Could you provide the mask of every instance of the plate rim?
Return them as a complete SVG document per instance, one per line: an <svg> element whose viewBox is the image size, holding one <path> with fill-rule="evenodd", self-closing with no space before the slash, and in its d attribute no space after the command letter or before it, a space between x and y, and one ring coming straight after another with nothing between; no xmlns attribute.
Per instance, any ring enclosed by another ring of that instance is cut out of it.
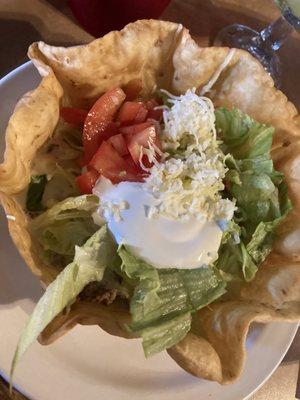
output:
<svg viewBox="0 0 300 400"><path fill-rule="evenodd" d="M245 397L241 400L247 400L257 392L266 382L272 375L281 363L286 354L290 347L297 333L299 326L300 322L287 323L289 328L287 333L288 339L285 346L283 351L277 361L274 365L271 370L263 379L255 389ZM22 71L28 69L34 70L34 63L30 60L18 66L14 69L10 71L0 79L0 91L2 86L2 85L6 84ZM14 386L15 389L28 398L28 400L38 400L25 390L19 384L15 383ZM0 364L0 374L6 382L9 382L9 377L2 369Z"/></svg>
<svg viewBox="0 0 300 400"><path fill-rule="evenodd" d="M293 322L289 323L287 321L287 324L289 324L290 328L290 337L286 344L285 348L281 356L268 375L263 380L254 390L241 400L247 400L257 392L269 379L280 365L283 359L287 353L296 335L299 328L299 322Z"/></svg>
<svg viewBox="0 0 300 400"><path fill-rule="evenodd" d="M24 69L29 69L33 67L34 65L32 61L30 60L23 63L21 64L14 69L10 71L0 79L0 87L3 83L4 84L7 82Z"/></svg>

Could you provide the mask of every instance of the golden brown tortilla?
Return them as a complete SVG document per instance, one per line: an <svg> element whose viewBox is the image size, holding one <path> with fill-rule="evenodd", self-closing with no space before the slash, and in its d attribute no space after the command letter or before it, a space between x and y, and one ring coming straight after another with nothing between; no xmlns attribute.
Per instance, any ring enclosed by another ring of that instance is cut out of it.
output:
<svg viewBox="0 0 300 400"><path fill-rule="evenodd" d="M42 263L32 245L26 227L27 219L18 195L27 188L32 166L38 149L52 134L57 122L60 102L67 105L88 107L102 93L115 86L123 86L133 79L141 79L143 86L142 95L149 96L158 88L164 88L174 93L183 93L188 89L194 87L201 89L210 79L224 61L229 52L227 48L200 48L182 26L171 22L144 20L129 25L119 32L113 32L86 45L68 48L50 46L42 42L31 44L28 54L44 78L38 88L24 97L18 104L6 132L7 147L4 162L0 167L0 183L1 197L6 213L15 215L16 220L9 223L10 232L17 247L34 274L47 284L54 278L53 272ZM272 155L277 168L284 172L294 208L282 226L273 252L261 267L255 279L250 283L245 285L236 297L227 301L215 303L197 313L193 319L201 322L202 330L187 334L186 338L168 351L172 358L181 366L194 375L224 383L232 382L241 374L245 357L245 339L251 322L288 321L300 320L300 140L299 117L296 109L283 93L275 89L272 80L259 63L244 51L237 50L208 95L216 106L237 107L259 121L275 126L275 133ZM50 343L77 323L88 324L98 324L111 334L125 336L122 325L130 317L124 310L120 311L114 306L75 303L69 315L59 315L42 334L40 340L45 343Z"/></svg>

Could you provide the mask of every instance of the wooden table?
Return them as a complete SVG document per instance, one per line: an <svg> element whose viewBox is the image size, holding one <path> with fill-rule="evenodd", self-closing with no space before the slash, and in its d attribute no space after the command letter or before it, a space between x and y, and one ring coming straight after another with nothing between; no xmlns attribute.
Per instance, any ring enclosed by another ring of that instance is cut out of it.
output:
<svg viewBox="0 0 300 400"><path fill-rule="evenodd" d="M0 0L0 48L1 52L0 63L0 77L25 61L27 49L30 43L37 40L42 40L55 45L69 45L89 42L93 38L78 26L65 2L60 0ZM222 27L234 23L241 23L246 24L256 29L261 29L281 15L272 0L173 0L162 16L163 19L179 22L189 28L192 35L196 36L199 43L204 46L210 45L218 32ZM298 334L281 365L266 384L253 396L250 400L294 400L299 367L300 345L300 335ZM287 41L279 53L283 66L282 89L300 110L300 35L295 33ZM13 395L9 395L6 382L0 379L0 400L22 400L26 398L15 391ZM300 386L297 393L297 398L300 398Z"/></svg>

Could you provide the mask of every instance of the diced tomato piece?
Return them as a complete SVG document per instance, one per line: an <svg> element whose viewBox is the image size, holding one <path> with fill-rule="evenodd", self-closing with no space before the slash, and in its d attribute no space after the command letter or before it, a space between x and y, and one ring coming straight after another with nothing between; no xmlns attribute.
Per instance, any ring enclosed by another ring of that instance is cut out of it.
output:
<svg viewBox="0 0 300 400"><path fill-rule="evenodd" d="M120 127L119 129L120 133L125 134L125 135L129 134L133 135L142 131L151 126L153 126L153 122L151 121L147 121L142 123L128 126Z"/></svg>
<svg viewBox="0 0 300 400"><path fill-rule="evenodd" d="M93 168L105 176L107 173L121 170L126 169L126 164L124 160L113 147L109 142L103 141L99 148L88 165Z"/></svg>
<svg viewBox="0 0 300 400"><path fill-rule="evenodd" d="M134 162L138 165L139 165L139 161L142 148L148 148L149 146L149 142L154 142L156 139L156 133L155 128L154 126L150 126L142 131L137 133L134 135L130 135L126 136L126 138L128 149L131 155Z"/></svg>
<svg viewBox="0 0 300 400"><path fill-rule="evenodd" d="M92 169L90 169L90 170L82 174L76 178L76 182L82 194L87 194L92 193L92 190L96 183L99 177L99 173L96 171Z"/></svg>
<svg viewBox="0 0 300 400"><path fill-rule="evenodd" d="M163 110L160 109L156 110L155 108L159 106L158 102L156 100L152 99L152 100L147 101L146 100L145 105L148 111L147 118L148 119L153 119L157 121L161 121L163 114Z"/></svg>
<svg viewBox="0 0 300 400"><path fill-rule="evenodd" d="M125 155L124 159L126 162L128 171L129 171L136 174L137 175L142 175L144 176L148 174L141 168L139 164L137 165L133 160L130 154L126 156Z"/></svg>
<svg viewBox="0 0 300 400"><path fill-rule="evenodd" d="M66 122L75 125L83 125L88 114L88 111L87 111L83 109L68 107L62 107L60 110L60 115L64 120Z"/></svg>
<svg viewBox="0 0 300 400"><path fill-rule="evenodd" d="M100 142L105 141L111 137L118 134L119 132L117 124L114 122L110 122L107 126L103 131L101 134L100 141Z"/></svg>
<svg viewBox="0 0 300 400"><path fill-rule="evenodd" d="M141 79L133 79L126 84L123 89L126 95L126 99L127 101L131 101L136 100L141 91L142 87L142 83Z"/></svg>
<svg viewBox="0 0 300 400"><path fill-rule="evenodd" d="M118 153L122 156L129 154L126 142L122 134L118 134L109 138L107 142L111 144Z"/></svg>
<svg viewBox="0 0 300 400"><path fill-rule="evenodd" d="M137 123L141 123L145 121L147 117L148 112L147 112L146 108L143 107L145 106L141 107L138 111L134 121L132 122Z"/></svg>
<svg viewBox="0 0 300 400"><path fill-rule="evenodd" d="M149 110L147 116L148 119L153 119L157 121L161 121L163 116L163 110L159 109L158 110L152 109L154 110Z"/></svg>
<svg viewBox="0 0 300 400"><path fill-rule="evenodd" d="M152 100L147 100L145 103L145 105L147 109L147 110L151 110L160 105L159 104L155 99L150 99Z"/></svg>
<svg viewBox="0 0 300 400"><path fill-rule="evenodd" d="M126 125L140 123L145 121L147 116L148 111L147 110L145 106L142 102L125 102L120 109L118 116L118 120L120 121L121 125Z"/></svg>
<svg viewBox="0 0 300 400"><path fill-rule="evenodd" d="M131 181L138 182L143 180L143 171L139 168L133 163L133 165L129 163L123 158L117 152L110 143L102 142L97 152L94 156L89 165L88 168L96 169L99 173L112 181L112 183L118 183L122 181Z"/></svg>
<svg viewBox="0 0 300 400"><path fill-rule="evenodd" d="M86 118L83 131L83 142L86 159L88 163L95 154L103 139L102 134L107 130L119 108L125 99L125 94L121 88L115 88L102 95L95 103L89 112Z"/></svg>
<svg viewBox="0 0 300 400"><path fill-rule="evenodd" d="M136 170L141 173L143 173L143 171L140 167L139 165L136 165L132 158L130 154L128 154L128 155L124 157L124 159L127 165L130 170Z"/></svg>
<svg viewBox="0 0 300 400"><path fill-rule="evenodd" d="M86 164L86 162L84 154L79 155L76 159L76 164L81 168L83 168Z"/></svg>

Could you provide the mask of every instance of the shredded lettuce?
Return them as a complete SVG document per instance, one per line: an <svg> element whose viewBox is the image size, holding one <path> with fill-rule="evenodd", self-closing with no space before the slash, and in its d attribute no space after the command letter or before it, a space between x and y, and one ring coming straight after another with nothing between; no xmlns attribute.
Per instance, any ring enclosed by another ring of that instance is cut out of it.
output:
<svg viewBox="0 0 300 400"><path fill-rule="evenodd" d="M272 249L274 241L276 228L291 208L291 203L288 197L283 174L275 170L270 154L274 131L273 127L256 122L250 117L239 110L235 109L231 111L224 108L220 108L215 111L217 132L223 143L223 149L227 156L225 161L228 168L225 179L226 193L227 197L236 199L238 209L234 217L235 227L239 225L239 241L234 240L230 227L219 250L219 255L216 266L233 279L244 279L248 281L253 279L260 263L263 262Z"/></svg>
<svg viewBox="0 0 300 400"><path fill-rule="evenodd" d="M134 293L130 302L130 309L133 321L129 329L143 337L144 352L147 357L172 346L182 339L190 329L191 323L191 313L205 306L220 297L225 291L226 284L215 268L211 267L187 270L169 269L157 269L133 255L122 245L117 252L122 260L121 270L128 278L132 279L135 286Z"/></svg>
<svg viewBox="0 0 300 400"><path fill-rule="evenodd" d="M11 378L12 378L15 368L19 360L28 348L51 321L62 311L73 302L86 285L94 281L101 281L103 277L105 270L108 265L115 267L121 263L117 253L116 245L106 226L102 226L82 247L76 247L75 254L73 262L68 265L47 288L44 294L37 304L20 337L11 367Z"/></svg>
<svg viewBox="0 0 300 400"><path fill-rule="evenodd" d="M29 228L32 235L40 245L43 251L42 257L48 265L60 266L64 266L73 260L75 250L75 246L81 246L97 231L99 227L95 225L92 218L92 213L97 209L99 198L92 195L85 195L83 196L73 197L56 204L51 208L34 219L30 223Z"/></svg>

